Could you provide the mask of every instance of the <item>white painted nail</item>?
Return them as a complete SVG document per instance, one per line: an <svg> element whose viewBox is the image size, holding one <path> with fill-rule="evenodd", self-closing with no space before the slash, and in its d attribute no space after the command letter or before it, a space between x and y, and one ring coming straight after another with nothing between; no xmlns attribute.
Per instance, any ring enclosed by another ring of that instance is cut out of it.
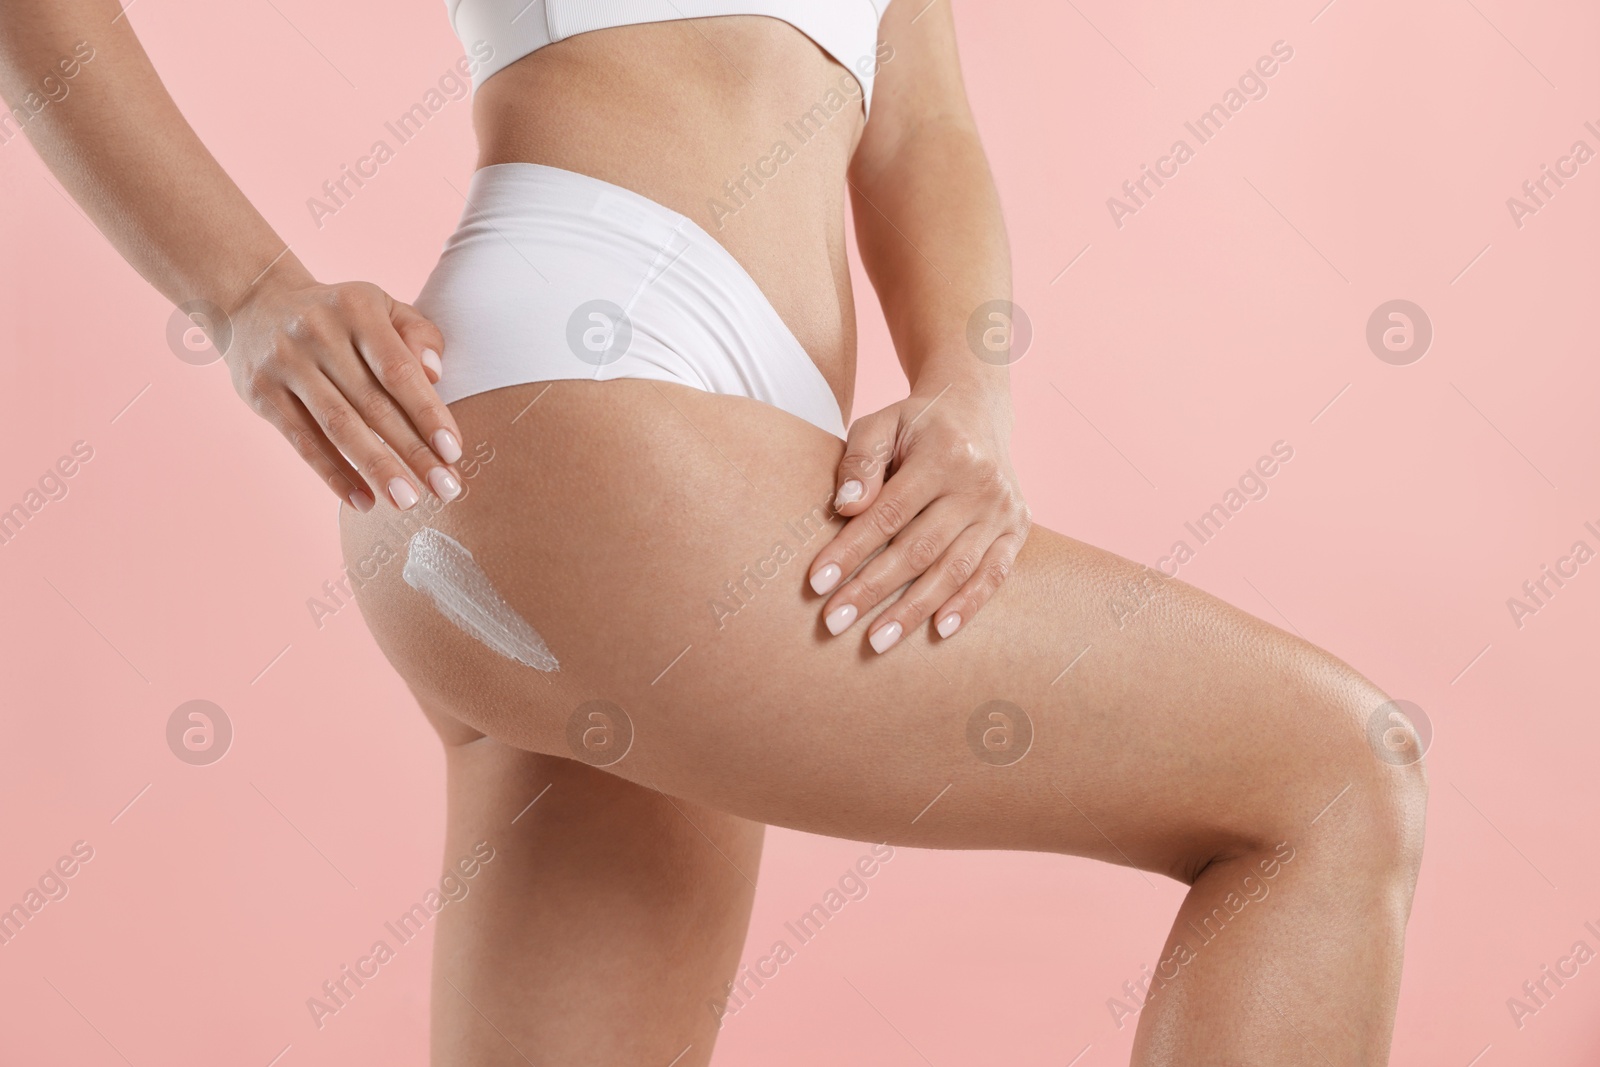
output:
<svg viewBox="0 0 1600 1067"><path fill-rule="evenodd" d="M453 463L460 459L462 454L462 449L456 438L449 430L441 428L435 432L432 438L432 444L435 451L444 462Z"/></svg>
<svg viewBox="0 0 1600 1067"><path fill-rule="evenodd" d="M836 564L830 563L811 576L810 583L815 593L820 595L827 594L837 585L842 573L840 567Z"/></svg>
<svg viewBox="0 0 1600 1067"><path fill-rule="evenodd" d="M864 493L863 483L855 479L849 479L839 489L835 498L835 508L860 500Z"/></svg>
<svg viewBox="0 0 1600 1067"><path fill-rule="evenodd" d="M441 500L448 502L456 498L461 493L461 485L446 467L435 467L428 474L429 485Z"/></svg>
<svg viewBox="0 0 1600 1067"><path fill-rule="evenodd" d="M897 622L892 622L873 632L869 639L871 645L877 653L882 654L895 644L903 632L901 624Z"/></svg>
<svg viewBox="0 0 1600 1067"><path fill-rule="evenodd" d="M435 376L442 376L442 363L439 354L430 348L424 348L421 354L421 359L425 366L434 372Z"/></svg>
<svg viewBox="0 0 1600 1067"><path fill-rule="evenodd" d="M404 511L412 507L418 502L419 498L414 488L403 478L396 477L391 480L387 487L392 500L398 509Z"/></svg>
<svg viewBox="0 0 1600 1067"><path fill-rule="evenodd" d="M373 507L374 501L370 495L359 489L355 489L347 496L351 506L360 513L365 513Z"/></svg>
<svg viewBox="0 0 1600 1067"><path fill-rule="evenodd" d="M937 623L937 632L941 638L947 638L956 631L961 624L961 616L957 613L949 613Z"/></svg>
<svg viewBox="0 0 1600 1067"><path fill-rule="evenodd" d="M857 610L855 606L847 604L835 609L825 617L825 624L831 634L838 635L850 626L857 616Z"/></svg>

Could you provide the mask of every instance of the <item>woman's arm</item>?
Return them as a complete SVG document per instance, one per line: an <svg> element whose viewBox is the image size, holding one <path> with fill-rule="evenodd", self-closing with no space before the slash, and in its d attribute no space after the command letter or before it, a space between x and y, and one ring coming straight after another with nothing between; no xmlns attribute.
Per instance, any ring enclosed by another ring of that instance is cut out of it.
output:
<svg viewBox="0 0 1600 1067"><path fill-rule="evenodd" d="M224 353L240 396L288 437L302 457L339 496L366 511L380 490L402 509L416 502L415 482L424 481L446 500L460 491L447 465L460 457L459 430L432 387L444 339L418 312L366 283L320 286L199 141L165 89L115 0L0 0L0 93L12 109L6 134L20 126L51 170L128 262L176 305L205 302L225 314L231 340L202 321ZM38 102L60 92L66 94L36 110Z"/></svg>
<svg viewBox="0 0 1600 1067"><path fill-rule="evenodd" d="M967 324L980 304L1011 298L1010 249L997 193L962 84L950 3L945 0L898 0L890 5L881 24L882 52L870 116L849 170L855 226L861 258L882 306L899 359L914 389L925 375L967 382L996 396L1008 396L1009 376L1002 359L980 360L967 345Z"/></svg>
<svg viewBox="0 0 1600 1067"><path fill-rule="evenodd" d="M823 608L830 630L837 633L908 581L911 589L874 621L870 643L882 653L912 626L932 617L942 638L950 636L977 612L1004 580L1026 536L1030 517L1010 465L1009 316L1011 291L1009 249L996 191L961 82L950 5L939 0L896 0L885 13L871 114L849 170L857 243L912 390L907 400L855 421L838 474L838 511L852 519L811 565L812 585L821 594L838 587ZM841 587L837 583L886 544L886 549Z"/></svg>

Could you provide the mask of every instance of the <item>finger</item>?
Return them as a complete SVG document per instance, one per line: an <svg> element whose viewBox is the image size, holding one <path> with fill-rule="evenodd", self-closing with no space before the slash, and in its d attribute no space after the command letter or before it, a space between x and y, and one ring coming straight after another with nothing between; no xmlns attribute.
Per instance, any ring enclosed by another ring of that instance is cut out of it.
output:
<svg viewBox="0 0 1600 1067"><path fill-rule="evenodd" d="M360 361L352 361L347 365L330 369L330 377L359 415L416 476L419 484L426 485L441 501L448 502L461 494L461 484L454 471L422 440L406 412L402 410L389 392Z"/></svg>
<svg viewBox="0 0 1600 1067"><path fill-rule="evenodd" d="M366 420L442 500L448 501L460 494L460 484L448 466L461 458L459 431L451 414L425 376L424 370L386 319L380 324L358 324L353 339L366 367L358 378L340 361L333 362L331 375Z"/></svg>
<svg viewBox="0 0 1600 1067"><path fill-rule="evenodd" d="M374 286L371 292L380 302L375 316L373 306L356 303L351 306L352 338L368 369L410 422L413 434L445 464L454 463L461 458L460 432L452 416L435 389L420 358L400 334L395 323L396 314L420 340L443 342L438 329L407 306L396 302ZM417 452L408 436L404 443L385 437L422 478L427 478L437 463Z"/></svg>
<svg viewBox="0 0 1600 1067"><path fill-rule="evenodd" d="M408 510L420 500L416 485L405 466L347 399L345 394L329 379L320 375L295 387L295 393L326 436L363 477L374 496L381 494L400 510Z"/></svg>
<svg viewBox="0 0 1600 1067"><path fill-rule="evenodd" d="M849 429L845 452L836 472L835 510L841 515L854 516L865 510L874 500L886 477L888 464L893 455L898 426L898 417L893 410L885 410L857 419Z"/></svg>
<svg viewBox="0 0 1600 1067"><path fill-rule="evenodd" d="M374 506L374 499L360 475L333 444L297 396L285 391L275 397L267 393L258 394L257 410L264 410L263 417L283 434L301 457L336 495L349 502L357 511L365 513Z"/></svg>
<svg viewBox="0 0 1600 1067"><path fill-rule="evenodd" d="M842 577L852 574L868 557L888 543L937 496L940 476L925 466L910 466L898 470L865 511L849 519L843 529L818 552L811 565L809 581L814 592L825 595L837 587Z"/></svg>
<svg viewBox="0 0 1600 1067"><path fill-rule="evenodd" d="M945 605L977 571L994 539L993 528L973 524L962 531L952 540L936 562L923 570L906 592L875 619L869 633L869 642L878 653L886 652L907 632L927 619L935 609ZM960 626L960 618L957 612L956 626ZM939 618L949 617L951 613L947 612Z"/></svg>
<svg viewBox="0 0 1600 1067"><path fill-rule="evenodd" d="M1010 574L1025 539L1023 535L1008 532L996 539L989 547L972 576L935 613L936 629L942 639L948 639L973 618L992 597Z"/></svg>
<svg viewBox="0 0 1600 1067"><path fill-rule="evenodd" d="M444 349L444 340L440 329L410 304L388 298L391 323L402 340L428 371L430 382L437 383L442 375L441 355Z"/></svg>
<svg viewBox="0 0 1600 1067"><path fill-rule="evenodd" d="M825 623L831 633L837 635L897 590L919 576L942 555L946 548L968 524L959 514L958 505L946 500L931 507L918 516L876 556L866 562L826 603L823 610Z"/></svg>

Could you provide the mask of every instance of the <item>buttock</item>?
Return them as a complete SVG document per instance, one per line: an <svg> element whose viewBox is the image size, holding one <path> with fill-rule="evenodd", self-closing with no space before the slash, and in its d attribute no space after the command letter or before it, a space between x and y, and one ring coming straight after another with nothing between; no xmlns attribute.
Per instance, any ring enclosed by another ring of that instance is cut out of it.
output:
<svg viewBox="0 0 1600 1067"><path fill-rule="evenodd" d="M823 375L743 266L693 220L637 193L590 176L539 164L502 162L475 171L460 220L414 304L440 327L446 344L438 393L446 403L493 389L539 381L641 379L671 382L718 394L742 396L773 405L842 438L845 428L837 400Z"/></svg>

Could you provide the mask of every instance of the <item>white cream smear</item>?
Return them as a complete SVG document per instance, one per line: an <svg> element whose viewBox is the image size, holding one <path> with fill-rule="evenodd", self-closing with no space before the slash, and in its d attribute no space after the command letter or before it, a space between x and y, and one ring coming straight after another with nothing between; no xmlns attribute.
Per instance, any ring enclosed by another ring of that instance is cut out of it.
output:
<svg viewBox="0 0 1600 1067"><path fill-rule="evenodd" d="M430 596L438 610L463 630L503 656L543 671L557 671L560 665L540 635L501 597L468 550L445 533L425 526L410 539L402 578L412 587Z"/></svg>

